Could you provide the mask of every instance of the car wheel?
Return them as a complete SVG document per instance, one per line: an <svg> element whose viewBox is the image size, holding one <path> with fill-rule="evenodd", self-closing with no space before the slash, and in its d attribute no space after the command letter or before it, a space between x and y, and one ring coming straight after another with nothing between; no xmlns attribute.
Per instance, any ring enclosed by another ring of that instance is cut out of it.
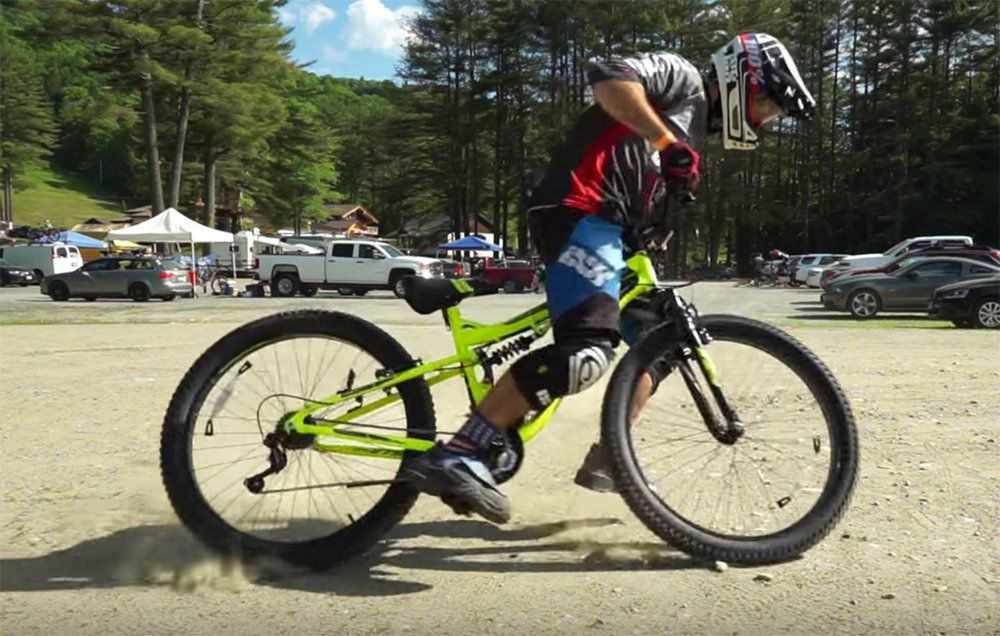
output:
<svg viewBox="0 0 1000 636"><path fill-rule="evenodd" d="M44 277L44 273L39 269L34 269L33 272L36 278L36 281L40 283Z"/></svg>
<svg viewBox="0 0 1000 636"><path fill-rule="evenodd" d="M353 294L354 290L349 287L339 287L337 290L338 294L342 296L349 296Z"/></svg>
<svg viewBox="0 0 1000 636"><path fill-rule="evenodd" d="M847 306L849 311L855 318L864 319L868 319L874 317L880 309L881 304L878 295L872 290L863 289L852 293L848 300Z"/></svg>
<svg viewBox="0 0 1000 636"><path fill-rule="evenodd" d="M394 295L398 298L405 298L405 291L404 278L405 274L401 274L396 276L392 283L392 288Z"/></svg>
<svg viewBox="0 0 1000 636"><path fill-rule="evenodd" d="M299 282L297 276L290 274L280 274L273 279L271 287L272 289L272 296L285 297L292 297L298 292L299 286Z"/></svg>
<svg viewBox="0 0 1000 636"><path fill-rule="evenodd" d="M69 290L66 284L60 281L53 281L48 286L48 295L55 301L67 301L69 298Z"/></svg>
<svg viewBox="0 0 1000 636"><path fill-rule="evenodd" d="M994 298L986 298L979 302L976 306L973 316L974 324L981 328L995 329L1000 328L1000 299Z"/></svg>
<svg viewBox="0 0 1000 636"><path fill-rule="evenodd" d="M148 287L141 283L133 283L128 290L128 294L131 299L136 302L145 302L149 300L150 296L150 291Z"/></svg>
<svg viewBox="0 0 1000 636"><path fill-rule="evenodd" d="M508 280L504 282L503 289L505 293L515 293L517 290L517 281L513 280Z"/></svg>
<svg viewBox="0 0 1000 636"><path fill-rule="evenodd" d="M318 285L301 285L301 292L302 296L307 297L312 297L317 294L319 289Z"/></svg>

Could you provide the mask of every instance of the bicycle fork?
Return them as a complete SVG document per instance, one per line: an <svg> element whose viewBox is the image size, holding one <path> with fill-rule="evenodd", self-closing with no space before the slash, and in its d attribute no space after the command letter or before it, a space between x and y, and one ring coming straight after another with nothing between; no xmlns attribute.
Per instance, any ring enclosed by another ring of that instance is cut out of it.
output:
<svg viewBox="0 0 1000 636"><path fill-rule="evenodd" d="M672 313L681 319L675 322L681 332L681 349L679 353L677 367L709 431L720 443L732 445L742 437L744 430L744 425L726 397L721 386L716 368L706 349L706 345L712 341L710 335L699 327L696 321L697 313L693 306L686 303L678 296L673 295L674 306ZM707 395L699 379L692 368L691 359L696 362L708 384L709 390ZM716 404L714 408L709 398L709 394ZM689 352L684 351L685 345Z"/></svg>

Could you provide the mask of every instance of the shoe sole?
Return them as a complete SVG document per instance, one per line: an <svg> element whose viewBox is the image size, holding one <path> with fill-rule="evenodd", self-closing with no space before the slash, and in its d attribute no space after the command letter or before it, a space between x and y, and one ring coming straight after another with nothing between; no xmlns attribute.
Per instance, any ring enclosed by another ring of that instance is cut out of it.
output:
<svg viewBox="0 0 1000 636"><path fill-rule="evenodd" d="M573 480L575 484L591 491L601 493L618 493L613 481L609 478L604 476L595 475L591 473L584 473L578 472Z"/></svg>
<svg viewBox="0 0 1000 636"><path fill-rule="evenodd" d="M473 476L464 474L459 471L450 471L460 478L454 481L446 481L426 475L410 467L404 467L404 476L409 483L422 492L438 497L456 513L467 517L470 512L475 512L484 518L498 524L504 524L510 520L509 505L505 497L479 485Z"/></svg>

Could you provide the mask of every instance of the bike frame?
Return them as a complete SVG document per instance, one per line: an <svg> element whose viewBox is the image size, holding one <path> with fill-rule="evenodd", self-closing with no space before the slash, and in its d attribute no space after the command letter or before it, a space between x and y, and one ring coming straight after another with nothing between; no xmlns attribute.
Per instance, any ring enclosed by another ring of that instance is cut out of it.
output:
<svg viewBox="0 0 1000 636"><path fill-rule="evenodd" d="M445 318L452 335L456 354L427 363L418 362L414 366L392 372L390 377L360 387L347 389L325 399L312 402L285 418L286 432L317 436L312 449L322 452L395 459L400 459L406 451L422 452L433 446L433 440L405 435L378 434L342 429L346 426L366 426L353 420L400 401L400 393L391 389L409 381L424 377L430 387L455 377L463 377L472 405L478 405L493 387L489 382L479 379L476 372L484 363L483 350L487 347L529 332L540 338L552 327L548 310L544 302L502 323L482 324L468 320L462 316L457 305L444 309ZM651 259L646 252L636 252L625 265L637 275L636 285L619 300L621 310L637 298L658 288L659 284ZM528 442L544 428L560 405L562 398L557 398L543 410L527 418L517 431L523 442ZM357 405L339 414L333 424L314 422L312 415L320 411L353 403ZM472 294L467 282L457 280L453 282L460 291ZM365 405L365 397L377 393L386 394ZM698 360L712 364L698 346Z"/></svg>

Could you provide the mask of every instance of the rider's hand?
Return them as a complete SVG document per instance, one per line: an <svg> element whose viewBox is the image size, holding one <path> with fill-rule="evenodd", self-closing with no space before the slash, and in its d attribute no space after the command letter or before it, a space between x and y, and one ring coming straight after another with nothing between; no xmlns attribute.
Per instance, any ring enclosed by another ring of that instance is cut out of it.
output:
<svg viewBox="0 0 1000 636"><path fill-rule="evenodd" d="M661 170L667 186L669 190L678 190L692 194L697 192L700 177L699 176L700 154L691 148L689 144L681 140L677 140L660 152L660 160Z"/></svg>

